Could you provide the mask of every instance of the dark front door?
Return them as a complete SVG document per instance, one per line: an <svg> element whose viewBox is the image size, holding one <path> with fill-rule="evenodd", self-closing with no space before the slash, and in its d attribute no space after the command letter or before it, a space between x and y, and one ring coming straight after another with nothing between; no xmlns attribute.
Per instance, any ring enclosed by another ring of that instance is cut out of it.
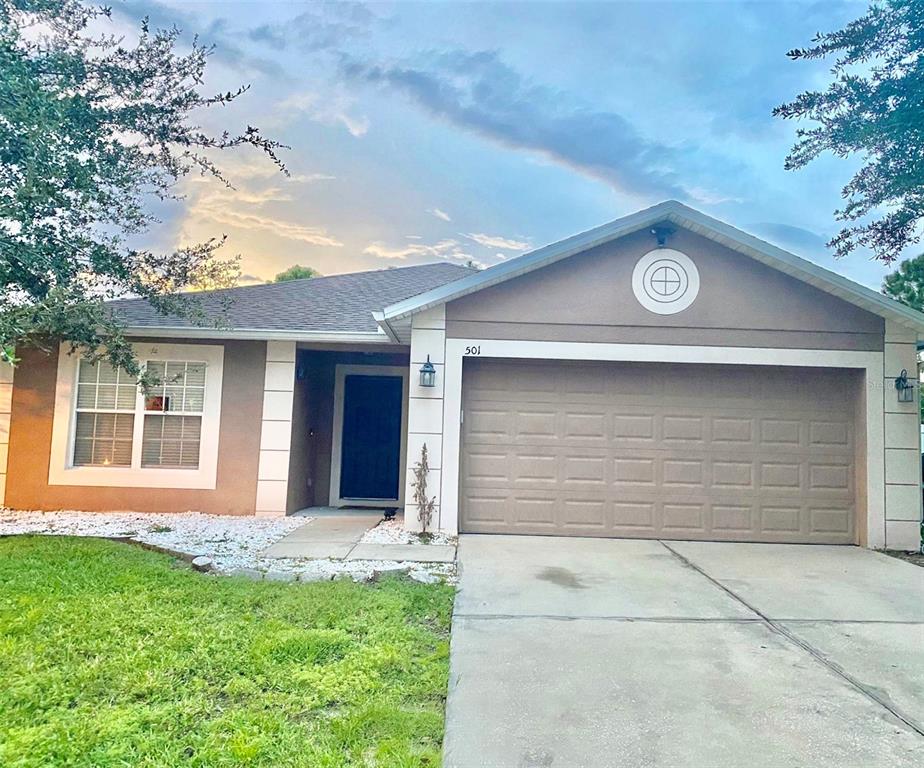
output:
<svg viewBox="0 0 924 768"><path fill-rule="evenodd" d="M398 499L399 493L403 387L400 376L346 375L344 385L340 498L363 499Z"/></svg>

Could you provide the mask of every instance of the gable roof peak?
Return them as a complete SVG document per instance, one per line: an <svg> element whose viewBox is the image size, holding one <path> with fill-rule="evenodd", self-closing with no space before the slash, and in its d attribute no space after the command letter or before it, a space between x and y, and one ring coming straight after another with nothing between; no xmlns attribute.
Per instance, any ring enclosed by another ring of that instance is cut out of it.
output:
<svg viewBox="0 0 924 768"><path fill-rule="evenodd" d="M924 335L924 315L880 293L765 241L674 199L670 199L506 261L482 271L386 307L377 319L380 325L387 327L416 313L506 281L662 222L669 222L707 238L877 315L893 321Z"/></svg>

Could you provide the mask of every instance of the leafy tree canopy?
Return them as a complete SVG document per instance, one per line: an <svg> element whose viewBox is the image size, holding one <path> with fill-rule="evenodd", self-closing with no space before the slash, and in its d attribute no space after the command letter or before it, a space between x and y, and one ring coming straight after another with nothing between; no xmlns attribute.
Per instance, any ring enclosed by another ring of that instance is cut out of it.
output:
<svg viewBox="0 0 924 768"><path fill-rule="evenodd" d="M110 35L90 33L108 21L109 9L90 7L75 0L0 0L0 356L11 361L15 346L44 345L59 339L87 349L91 358L103 356L137 376L141 372L117 320L109 315L103 301L128 294L146 298L160 311L196 315L195 302L171 295L197 288L229 284L236 278L236 261L217 258L221 237L164 254L133 245L157 222L149 203L181 199L178 182L195 171L228 182L212 159L220 149L256 147L285 171L276 154L281 145L264 137L256 127L213 135L195 122L204 110L229 104L247 89L207 96L201 92L209 48L196 41L184 52L178 52L178 30L152 30L145 19L133 44Z"/></svg>
<svg viewBox="0 0 924 768"><path fill-rule="evenodd" d="M322 276L320 272L310 267L296 264L277 274L272 282L282 282L301 279L312 278Z"/></svg>
<svg viewBox="0 0 924 768"><path fill-rule="evenodd" d="M924 3L919 0L889 0L871 5L866 14L839 31L816 35L812 47L790 51L787 55L794 60L836 57L831 71L834 79L825 91L805 91L792 102L775 108L774 115L785 118L806 118L818 125L797 130L797 142L784 162L787 169L800 169L827 150L839 157L858 155L865 163L842 190L845 206L835 212L836 219L847 223L828 244L842 257L861 247L870 248L876 258L888 263L898 259L905 248L920 241L924 210L924 19Z"/></svg>
<svg viewBox="0 0 924 768"><path fill-rule="evenodd" d="M910 307L920 311L924 311L924 253L914 258L902 261L896 270L885 277L882 288L882 293L903 303Z"/></svg>

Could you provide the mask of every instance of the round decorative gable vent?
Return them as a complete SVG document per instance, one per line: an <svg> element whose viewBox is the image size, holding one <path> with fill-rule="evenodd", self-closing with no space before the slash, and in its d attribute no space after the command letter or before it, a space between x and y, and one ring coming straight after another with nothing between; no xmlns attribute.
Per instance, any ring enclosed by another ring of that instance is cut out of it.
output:
<svg viewBox="0 0 924 768"><path fill-rule="evenodd" d="M632 274L632 285L634 294L641 305L651 312L665 315L678 313L691 305L696 298L700 287L699 273L693 261L686 255L676 250L665 248L658 248L647 253L637 263Z"/></svg>

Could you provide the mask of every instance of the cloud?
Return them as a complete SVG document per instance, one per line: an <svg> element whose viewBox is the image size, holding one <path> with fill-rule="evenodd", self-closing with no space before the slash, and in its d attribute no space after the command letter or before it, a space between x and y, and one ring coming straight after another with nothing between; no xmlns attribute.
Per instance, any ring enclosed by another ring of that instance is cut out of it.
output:
<svg viewBox="0 0 924 768"><path fill-rule="evenodd" d="M827 238L820 234L800 227L777 222L761 222L751 225L750 229L756 234L766 238L784 248L818 255L826 252L826 246Z"/></svg>
<svg viewBox="0 0 924 768"><path fill-rule="evenodd" d="M311 91L293 94L277 104L277 108L282 114L276 118L278 122L285 123L302 114L315 121L327 125L342 125L353 137L361 137L368 132L370 125L368 117L349 114L355 100L345 94L338 94L324 98L319 94Z"/></svg>
<svg viewBox="0 0 924 768"><path fill-rule="evenodd" d="M112 6L113 14L119 14L136 24L143 18L147 17L152 28L170 29L175 26L181 30L181 39L189 43L198 32L203 45L215 45L214 56L224 64L236 70L254 71L277 78L288 74L277 61L253 55L237 43L238 37L234 31L228 29L227 21L222 18L216 19L206 26L204 21L194 13L171 6L167 6L154 0L125 0Z"/></svg>
<svg viewBox="0 0 924 768"><path fill-rule="evenodd" d="M614 111L599 110L575 102L567 93L533 82L503 62L495 51L472 52L456 50L425 55L420 64L400 63L385 65L369 64L343 56L342 71L346 79L398 90L435 117L479 134L501 145L534 153L605 182L624 193L691 198L697 196L680 182L684 150L645 138L626 117Z"/></svg>
<svg viewBox="0 0 924 768"><path fill-rule="evenodd" d="M438 208L427 209L427 213L429 213L435 217L442 220L446 222L450 222L452 220L449 214L442 210Z"/></svg>
<svg viewBox="0 0 924 768"><path fill-rule="evenodd" d="M308 184L320 181L333 180L337 177L328 174L316 172L308 173L299 173L292 170L292 163L287 162L290 172L287 176L268 158L255 153L241 154L217 153L211 157L234 187L239 187L243 182L275 180L282 184ZM212 180L205 176L190 177L189 182L196 183L209 184Z"/></svg>
<svg viewBox="0 0 924 768"><path fill-rule="evenodd" d="M289 202L295 198L277 186L258 188L248 184L230 189L213 180L200 178L190 180L190 197L186 213L186 224L208 221L216 224L248 230L271 233L279 237L316 246L341 247L343 243L328 233L324 227L293 222L275 215L265 209L273 204ZM246 171L239 166L237 178L246 177ZM263 179L261 168L256 178Z"/></svg>
<svg viewBox="0 0 924 768"><path fill-rule="evenodd" d="M481 233L463 233L463 236L487 248L517 251L527 251L531 246L528 242L520 241L499 236L494 236Z"/></svg>
<svg viewBox="0 0 924 768"><path fill-rule="evenodd" d="M334 3L317 3L282 24L262 24L250 30L247 35L251 41L266 45L277 51L286 49L289 44L305 52L337 51L348 41L367 37L371 27L379 17L368 5L358 2L338 2Z"/></svg>
<svg viewBox="0 0 924 768"><path fill-rule="evenodd" d="M251 273L243 273L238 279L238 285L249 285L262 284L266 282L265 278L259 276Z"/></svg>
<svg viewBox="0 0 924 768"><path fill-rule="evenodd" d="M460 260L473 258L461 249L460 243L453 239L445 239L432 244L428 244L416 242L398 246L390 246L380 241L372 242L363 250L364 254L390 260L403 260L413 257L449 258Z"/></svg>
<svg viewBox="0 0 924 768"><path fill-rule="evenodd" d="M196 205L189 215L213 220L215 223L252 230L258 230L267 232L283 238L303 242L310 245L321 246L342 247L343 243L327 233L323 227L319 227L299 224L268 216L225 208Z"/></svg>
<svg viewBox="0 0 924 768"><path fill-rule="evenodd" d="M289 178L291 182L300 183L313 183L317 181L336 180L336 176L320 173L313 173L309 174L291 174Z"/></svg>

